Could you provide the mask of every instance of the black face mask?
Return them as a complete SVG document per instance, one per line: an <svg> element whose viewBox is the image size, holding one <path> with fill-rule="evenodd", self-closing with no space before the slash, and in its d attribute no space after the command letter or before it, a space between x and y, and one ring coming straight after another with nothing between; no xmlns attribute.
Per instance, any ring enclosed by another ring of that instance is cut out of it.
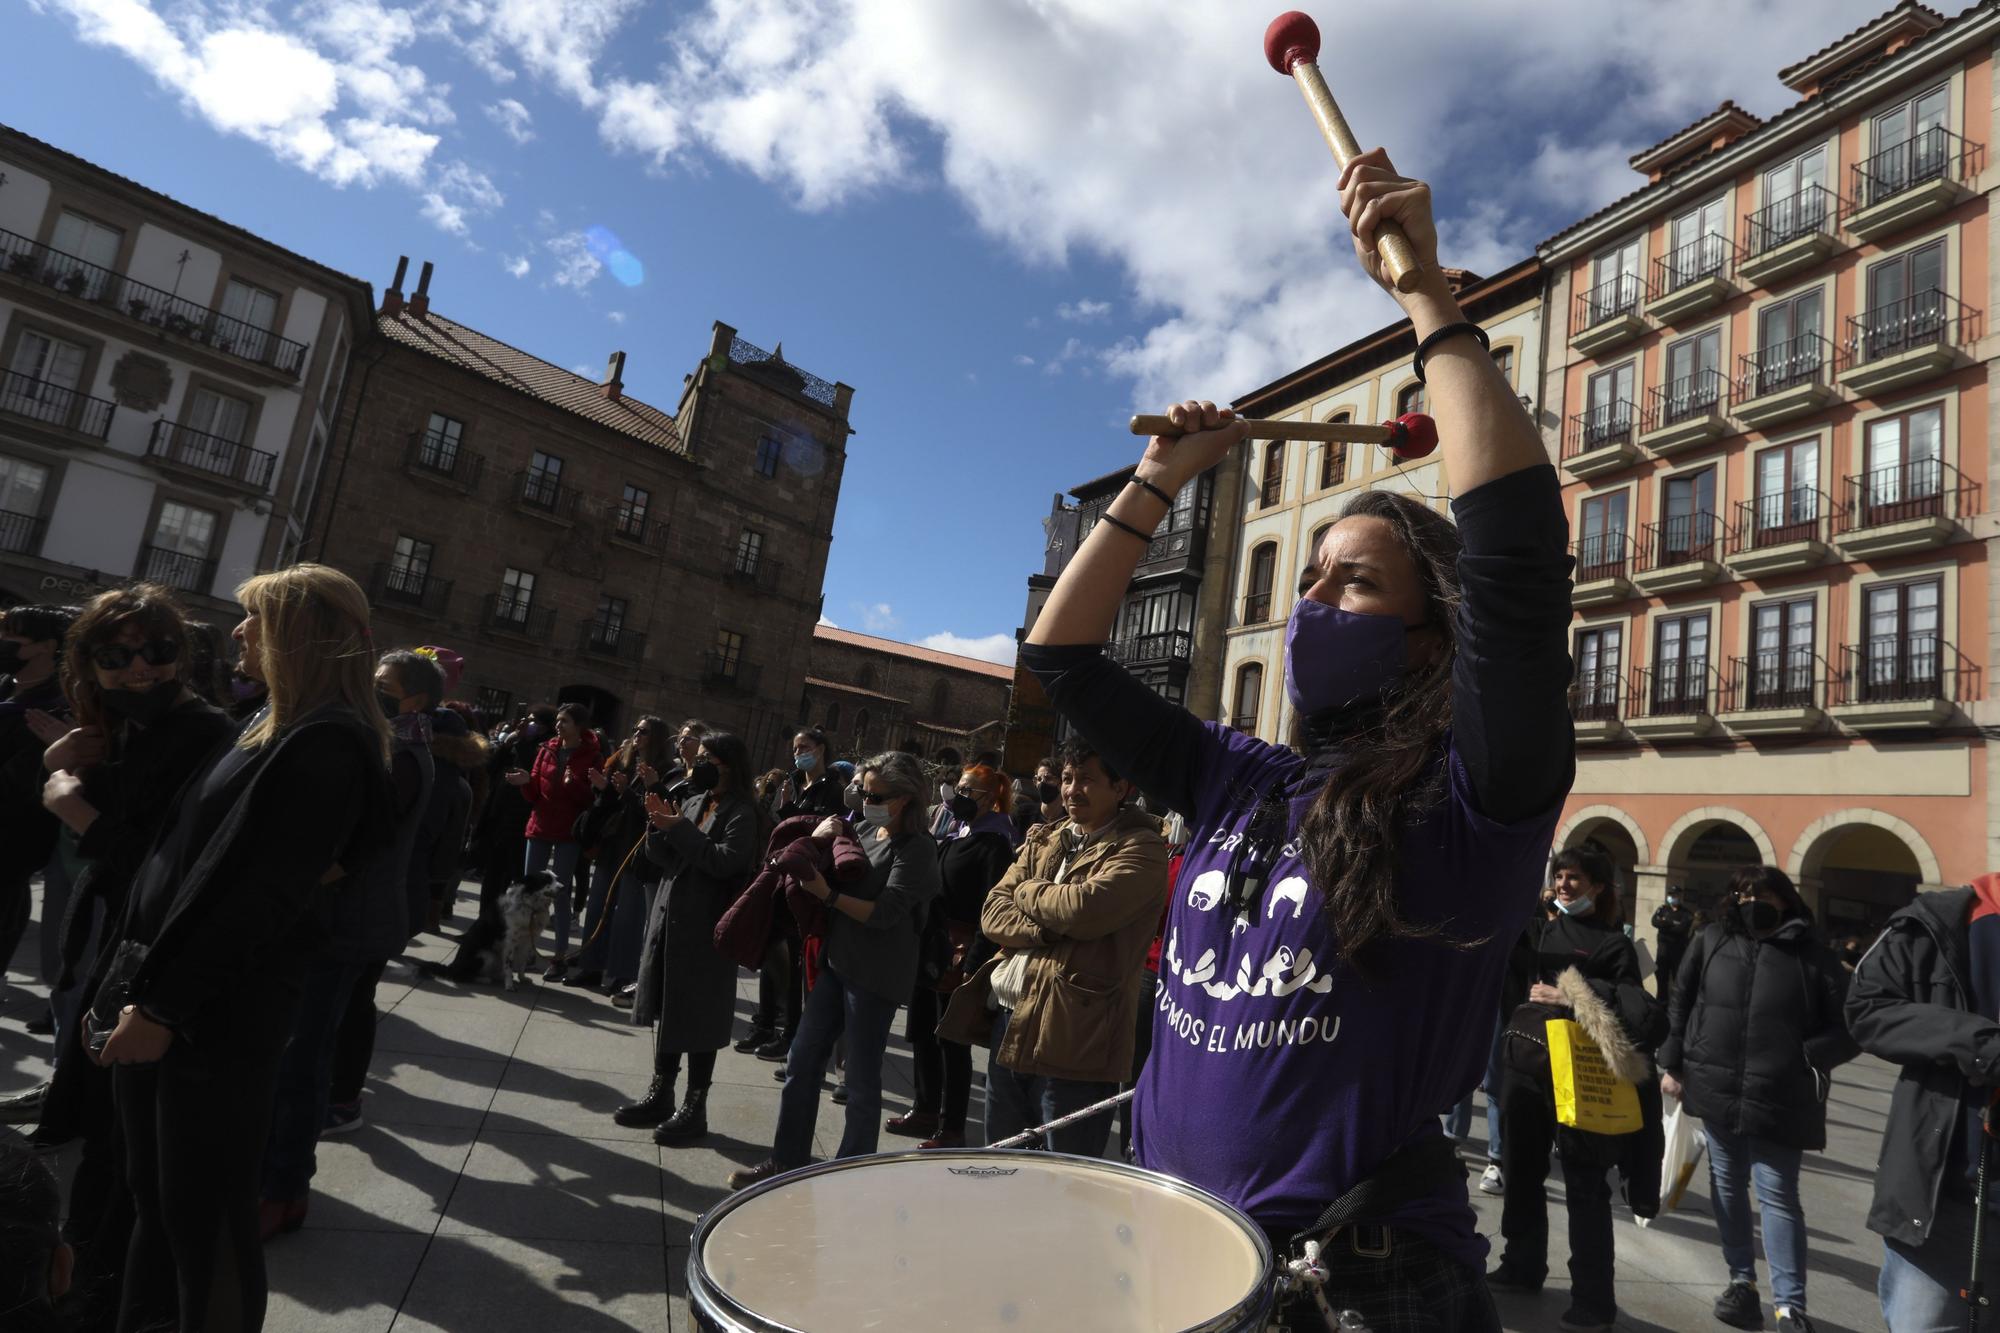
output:
<svg viewBox="0 0 2000 1333"><path fill-rule="evenodd" d="M955 794L951 799L948 807L953 817L963 823L969 823L975 819L979 812L979 806L973 798L962 794Z"/></svg>
<svg viewBox="0 0 2000 1333"><path fill-rule="evenodd" d="M21 645L10 641L0 643L0 675L17 674L23 663Z"/></svg>
<svg viewBox="0 0 2000 1333"><path fill-rule="evenodd" d="M718 766L711 762L703 761L697 763L689 770L688 783L696 793L705 793L713 790L719 782L720 775Z"/></svg>
<svg viewBox="0 0 2000 1333"><path fill-rule="evenodd" d="M377 690L376 697L379 707L385 718L394 719L401 711L401 700Z"/></svg>
<svg viewBox="0 0 2000 1333"><path fill-rule="evenodd" d="M1763 935L1775 930L1782 922L1784 914L1780 909L1760 900L1738 903L1736 908L1739 918L1747 930L1754 934Z"/></svg>
<svg viewBox="0 0 2000 1333"><path fill-rule="evenodd" d="M1055 783L1044 783L1039 786L1038 792L1041 802L1046 805L1059 803L1061 795L1060 789Z"/></svg>
<svg viewBox="0 0 2000 1333"><path fill-rule="evenodd" d="M117 689L103 690L101 696L104 708L114 716L143 725L152 725L165 716L176 705L182 684L176 679L161 680L144 691Z"/></svg>

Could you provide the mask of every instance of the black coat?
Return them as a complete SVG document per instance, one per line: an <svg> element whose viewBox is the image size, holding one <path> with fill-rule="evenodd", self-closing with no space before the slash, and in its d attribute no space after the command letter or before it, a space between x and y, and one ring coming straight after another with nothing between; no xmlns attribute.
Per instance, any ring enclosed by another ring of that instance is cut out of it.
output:
<svg viewBox="0 0 2000 1333"><path fill-rule="evenodd" d="M648 919L633 1010L633 1023L643 1026L656 1020L661 1023L660 1050L685 1052L715 1051L730 1043L734 1019L737 965L714 946L716 923L755 874L763 845L755 803L743 797L720 797L706 824L696 822L707 797L695 796L682 805L683 822L666 831L649 831L641 855L655 862L663 876Z"/></svg>
<svg viewBox="0 0 2000 1333"><path fill-rule="evenodd" d="M1910 1246L1922 1246L1930 1234L1947 1170L1966 1161L1958 1132L1967 1090L2000 1087L2000 1022L1973 1011L1967 929L1974 889L1926 892L1894 915L1851 978L1846 1009L1848 1027L1862 1050L1902 1067L1892 1097L1866 1225L1874 1232Z"/></svg>
<svg viewBox="0 0 2000 1333"><path fill-rule="evenodd" d="M821 776L802 788L800 781L802 774L795 770L784 783L784 799L775 813L779 820L800 815L835 816L845 814L844 786L829 774Z"/></svg>
<svg viewBox="0 0 2000 1333"><path fill-rule="evenodd" d="M1732 1133L1763 1138L1794 1148L1818 1152L1826 1146L1825 1098L1832 1069L1857 1054L1843 1015L1847 975L1805 918L1793 918L1762 942L1728 921L1709 926L1698 936L1679 967L1669 1004L1670 1036L1659 1052L1658 1065L1683 1083L1682 1104L1703 1121Z"/></svg>

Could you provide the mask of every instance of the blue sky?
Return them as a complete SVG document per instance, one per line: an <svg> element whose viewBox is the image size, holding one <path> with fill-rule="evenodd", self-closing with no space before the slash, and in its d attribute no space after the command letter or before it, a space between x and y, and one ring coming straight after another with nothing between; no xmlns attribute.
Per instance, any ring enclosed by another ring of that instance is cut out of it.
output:
<svg viewBox="0 0 2000 1333"><path fill-rule="evenodd" d="M1360 278L1339 231L1331 164L1294 90L1260 58L1269 0L719 0L666 5L629 0L0 0L8 51L1 120L381 287L400 253L437 262L432 296L439 311L595 377L614 348L628 351L627 391L671 408L716 318L818 375L856 385L850 455L825 588L827 617L842 626L1008 659L1051 495L1134 457L1122 418L1182 396L1234 397L1393 318L1394 308ZM1418 6L1348 7L1322 62L1358 133L1436 183L1447 261L1487 273L1527 254L1537 240L1640 183L1624 158L1730 98L1765 115L1790 103L1774 72L1889 6L1848 0L1685 0L1672 6L1452 1ZM631 287L590 259L583 232L607 227L645 267ZM1446 36L1472 63L1426 53Z"/></svg>

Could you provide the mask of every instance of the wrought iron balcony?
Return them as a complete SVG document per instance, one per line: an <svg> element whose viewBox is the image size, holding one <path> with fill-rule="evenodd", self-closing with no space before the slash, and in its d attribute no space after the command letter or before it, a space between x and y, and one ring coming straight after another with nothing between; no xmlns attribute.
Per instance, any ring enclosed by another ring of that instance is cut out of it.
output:
<svg viewBox="0 0 2000 1333"><path fill-rule="evenodd" d="M512 494L515 502L523 509L567 522L573 518L577 500L577 492L562 485L558 474L535 469L523 469L513 473Z"/></svg>
<svg viewBox="0 0 2000 1333"><path fill-rule="evenodd" d="M798 393L829 408L835 404L837 393L836 386L739 337L734 337L727 355L731 363L744 366L769 366L799 379Z"/></svg>
<svg viewBox="0 0 2000 1333"><path fill-rule="evenodd" d="M1574 580L1578 585L1628 578L1633 565L1633 545L1629 536L1622 529L1588 535L1573 542L1572 549L1576 564Z"/></svg>
<svg viewBox="0 0 2000 1333"><path fill-rule="evenodd" d="M1825 493L1814 487L1806 486L1767 494L1737 503L1737 522L1728 535L1727 550L1730 557L1800 543L1826 540L1833 507Z"/></svg>
<svg viewBox="0 0 2000 1333"><path fill-rule="evenodd" d="M1641 282L1637 274L1619 274L1580 294L1575 299L1573 330L1580 331L1595 327L1617 317L1636 313L1644 295Z"/></svg>
<svg viewBox="0 0 2000 1333"><path fill-rule="evenodd" d="M705 654L704 683L710 687L745 693L755 693L762 672L760 664L743 662L738 656L710 650Z"/></svg>
<svg viewBox="0 0 2000 1333"><path fill-rule="evenodd" d="M1675 516L1643 526L1636 572L1644 573L1684 565L1718 560L1726 530L1718 516L1709 511L1699 511Z"/></svg>
<svg viewBox="0 0 2000 1333"><path fill-rule="evenodd" d="M620 541L642 546L656 547L664 544L668 524L663 520L648 520L646 508L632 508L621 504L610 528L610 536Z"/></svg>
<svg viewBox="0 0 2000 1333"><path fill-rule="evenodd" d="M1649 432L1717 413L1726 399L1727 382L1720 371L1708 368L1655 387L1648 391L1650 403L1643 428Z"/></svg>
<svg viewBox="0 0 2000 1333"><path fill-rule="evenodd" d="M488 630L546 643L552 639L554 609L535 610L529 601L501 593L488 595L483 602L481 623Z"/></svg>
<svg viewBox="0 0 2000 1333"><path fill-rule="evenodd" d="M467 494L474 490L483 471L484 457L465 450L460 441L429 430L420 430L413 433L405 455L405 468L414 475L447 484Z"/></svg>
<svg viewBox="0 0 2000 1333"><path fill-rule="evenodd" d="M1972 327L1980 314L1939 289L1930 289L1847 318L1847 347L1853 366L1860 366L1909 351L1938 346L1960 348L1973 336Z"/></svg>
<svg viewBox="0 0 2000 1333"><path fill-rule="evenodd" d="M42 244L17 233L0 228L0 271L24 282L33 282L119 313L139 323L197 342L215 351L295 377L303 372L308 346L262 328Z"/></svg>
<svg viewBox="0 0 2000 1333"><path fill-rule="evenodd" d="M1837 529L1843 535L1871 528L1921 519L1958 520L1968 515L1968 502L1973 488L1958 471L1938 458L1916 458L1845 478L1846 491Z"/></svg>
<svg viewBox="0 0 2000 1333"><path fill-rule="evenodd" d="M1943 180L1963 184L1976 172L1975 161L1982 149L1939 125L1895 146L1882 150L1852 167L1856 207L1863 210L1903 192L1932 181Z"/></svg>
<svg viewBox="0 0 2000 1333"><path fill-rule="evenodd" d="M151 545L143 545L133 575L139 580L158 583L185 591L204 594L210 591L215 578L217 563L214 559L203 558Z"/></svg>
<svg viewBox="0 0 2000 1333"><path fill-rule="evenodd" d="M1967 687L1976 679L1977 669L1966 662L1956 648L1933 631L1871 637L1856 645L1843 645L1834 703L1841 705L1963 701Z"/></svg>
<svg viewBox="0 0 2000 1333"><path fill-rule="evenodd" d="M0 411L78 433L101 441L106 438L116 405L113 401L93 397L18 373L8 372L0 380Z"/></svg>
<svg viewBox="0 0 2000 1333"><path fill-rule="evenodd" d="M1816 333L1808 333L1760 348L1757 352L1738 356L1739 378L1736 390L1737 401L1757 399L1808 384L1826 384L1831 373L1838 368L1838 352L1830 341Z"/></svg>
<svg viewBox="0 0 2000 1333"><path fill-rule="evenodd" d="M1620 720L1623 685L1617 669L1580 671L1569 692L1569 705L1573 720L1580 722L1611 722Z"/></svg>
<svg viewBox="0 0 2000 1333"><path fill-rule="evenodd" d="M1737 246L1719 233L1708 233L1683 244L1668 254L1654 259L1652 296L1656 298L1673 293L1708 277L1727 276L1736 256Z"/></svg>
<svg viewBox="0 0 2000 1333"><path fill-rule="evenodd" d="M1168 631L1141 635L1114 641L1109 645L1108 655L1114 661L1127 666L1190 661L1192 656L1192 634L1182 631Z"/></svg>
<svg viewBox="0 0 2000 1333"><path fill-rule="evenodd" d="M432 577L426 568L406 564L400 565L390 562L378 562L371 566L370 599L377 605L396 605L418 609L427 614L440 616L444 614L453 585L451 581Z"/></svg>
<svg viewBox="0 0 2000 1333"><path fill-rule="evenodd" d="M1808 709L1821 707L1830 673L1824 660L1807 647L1763 650L1730 660L1722 710L1729 713Z"/></svg>
<svg viewBox="0 0 2000 1333"><path fill-rule="evenodd" d="M646 635L622 624L592 619L582 626L579 641L580 650L590 655L634 662L642 659Z"/></svg>
<svg viewBox="0 0 2000 1333"><path fill-rule="evenodd" d="M1842 199L1822 185L1809 185L1790 196L1775 200L1745 217L1746 258L1755 258L1803 237L1821 234L1833 240L1842 210Z"/></svg>
<svg viewBox="0 0 2000 1333"><path fill-rule="evenodd" d="M38 553L45 528L45 520L39 516L0 509L0 552L34 555Z"/></svg>
<svg viewBox="0 0 2000 1333"><path fill-rule="evenodd" d="M155 423L148 450L148 456L261 491L269 489L278 457L237 442L161 419Z"/></svg>
<svg viewBox="0 0 2000 1333"><path fill-rule="evenodd" d="M1714 714L1717 693L1715 673L1704 657L1694 657L1633 670L1633 687L1628 706L1628 718L1673 718Z"/></svg>
<svg viewBox="0 0 2000 1333"><path fill-rule="evenodd" d="M1631 444L1638 423L1638 413L1632 403L1622 400L1601 405L1571 416L1564 442L1563 458L1567 460L1604 448Z"/></svg>
<svg viewBox="0 0 2000 1333"><path fill-rule="evenodd" d="M781 562L758 558L745 567L745 563L739 556L732 558L729 568L725 572L725 577L732 583L753 588L762 592L771 592L777 590L782 582L784 567Z"/></svg>

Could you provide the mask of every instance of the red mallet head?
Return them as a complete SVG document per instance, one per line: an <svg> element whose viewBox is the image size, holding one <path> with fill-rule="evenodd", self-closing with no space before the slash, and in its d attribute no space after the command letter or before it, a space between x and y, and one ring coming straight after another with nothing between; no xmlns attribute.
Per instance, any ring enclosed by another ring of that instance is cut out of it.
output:
<svg viewBox="0 0 2000 1333"><path fill-rule="evenodd" d="M1314 21L1304 12L1290 11L1275 18L1267 28L1264 38L1264 50L1268 61L1277 72L1290 76L1294 65L1301 63L1314 64L1320 47L1320 33Z"/></svg>
<svg viewBox="0 0 2000 1333"><path fill-rule="evenodd" d="M1437 447L1439 441L1435 422L1430 416L1420 413L1411 413L1382 424L1395 433L1383 445L1400 461L1413 461L1429 456Z"/></svg>

